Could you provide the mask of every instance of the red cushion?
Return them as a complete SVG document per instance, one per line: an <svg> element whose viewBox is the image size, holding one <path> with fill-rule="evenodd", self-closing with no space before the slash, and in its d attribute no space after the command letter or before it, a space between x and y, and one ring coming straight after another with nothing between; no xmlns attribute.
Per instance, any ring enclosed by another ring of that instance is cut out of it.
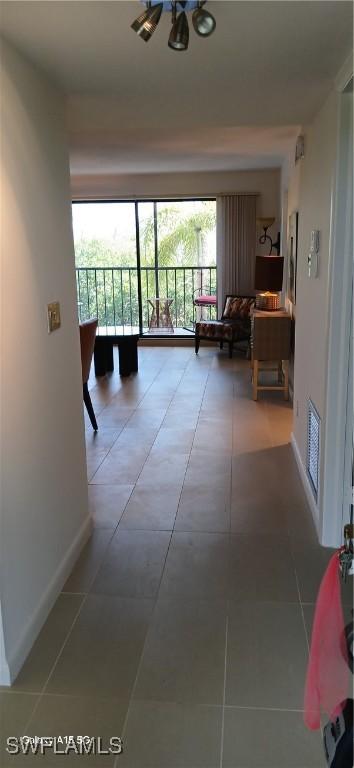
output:
<svg viewBox="0 0 354 768"><path fill-rule="evenodd" d="M194 301L194 305L216 305L217 300L216 296L210 295L200 295L202 296L198 296Z"/></svg>

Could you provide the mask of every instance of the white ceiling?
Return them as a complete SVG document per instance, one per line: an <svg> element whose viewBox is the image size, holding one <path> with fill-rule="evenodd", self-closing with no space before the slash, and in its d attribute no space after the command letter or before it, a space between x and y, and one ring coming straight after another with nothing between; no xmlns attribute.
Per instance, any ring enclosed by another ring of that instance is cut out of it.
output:
<svg viewBox="0 0 354 768"><path fill-rule="evenodd" d="M174 52L167 45L170 23L170 14L163 14L159 25L149 43L142 42L129 26L142 9L141 2L121 0L13 2L1 2L1 28L6 37L43 69L68 95L68 122L73 174L158 172L204 170L228 170L278 166L292 145L299 127L311 118L323 101L337 72L352 48L352 3L327 0L302 1L282 0L215 0L207 5L217 20L215 35L207 39L198 38L191 27L188 52Z"/></svg>

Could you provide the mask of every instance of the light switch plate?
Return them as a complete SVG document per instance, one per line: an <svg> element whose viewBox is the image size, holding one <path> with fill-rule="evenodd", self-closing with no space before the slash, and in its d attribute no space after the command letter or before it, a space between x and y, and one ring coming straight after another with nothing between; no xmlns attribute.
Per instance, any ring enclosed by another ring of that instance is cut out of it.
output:
<svg viewBox="0 0 354 768"><path fill-rule="evenodd" d="M311 232L310 245L310 250L311 252L318 253L320 249L320 231L318 230L312 230Z"/></svg>
<svg viewBox="0 0 354 768"><path fill-rule="evenodd" d="M60 309L60 305L57 301L48 304L47 308L48 322L48 334L56 330L61 327Z"/></svg>

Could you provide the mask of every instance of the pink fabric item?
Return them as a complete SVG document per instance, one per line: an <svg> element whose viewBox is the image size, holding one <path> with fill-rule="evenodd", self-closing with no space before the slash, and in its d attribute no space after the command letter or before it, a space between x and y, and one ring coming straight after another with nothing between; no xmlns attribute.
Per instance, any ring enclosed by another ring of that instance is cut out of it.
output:
<svg viewBox="0 0 354 768"><path fill-rule="evenodd" d="M331 559L322 580L316 604L305 690L304 707L304 720L307 727L312 730L319 729L321 711L325 712L330 719L334 719L342 710L342 705L348 697L348 678L349 672L347 647L344 637L344 619L341 601L340 572L337 551Z"/></svg>
<svg viewBox="0 0 354 768"><path fill-rule="evenodd" d="M197 305L216 305L216 296L210 295L202 295L198 297L194 300L194 304Z"/></svg>

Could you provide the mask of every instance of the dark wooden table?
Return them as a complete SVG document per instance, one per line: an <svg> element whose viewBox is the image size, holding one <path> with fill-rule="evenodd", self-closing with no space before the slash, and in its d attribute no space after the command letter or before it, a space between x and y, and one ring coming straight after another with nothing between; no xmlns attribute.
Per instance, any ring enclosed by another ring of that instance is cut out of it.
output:
<svg viewBox="0 0 354 768"><path fill-rule="evenodd" d="M113 345L118 345L119 355L119 372L121 376L127 376L138 371L138 355L137 346L139 338L139 333L137 329L128 326L123 328L119 327L110 326L108 327L99 327L97 330L94 352L94 363L96 376L102 376L114 370Z"/></svg>

